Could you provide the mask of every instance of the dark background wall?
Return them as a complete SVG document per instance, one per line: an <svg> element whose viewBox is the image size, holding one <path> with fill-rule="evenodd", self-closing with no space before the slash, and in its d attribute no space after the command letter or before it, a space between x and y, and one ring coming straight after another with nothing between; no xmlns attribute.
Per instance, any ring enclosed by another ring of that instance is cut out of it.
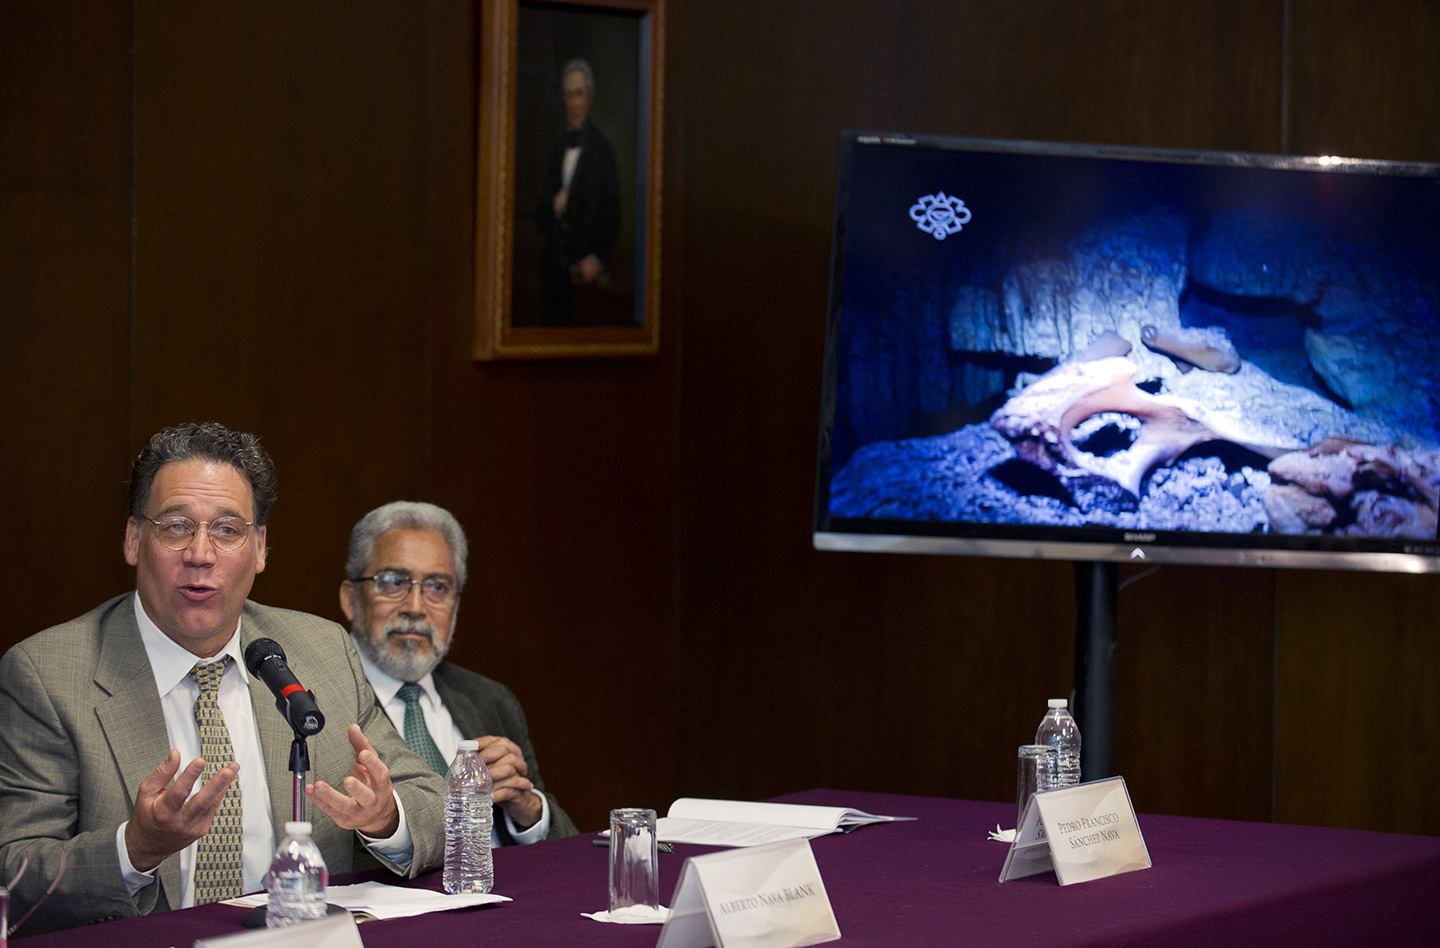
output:
<svg viewBox="0 0 1440 948"><path fill-rule="evenodd" d="M1068 693L1073 675L1074 577L1069 563L817 553L809 544L836 135L842 128L1440 161L1440 7L1425 0L1112 0L1108 2L804 0L764 5L671 0L668 13L661 353L647 360L481 364L471 362L478 20L475 0L204 4L0 1L0 458L9 497L0 573L11 578L0 648L131 586L120 552L127 460L160 425L210 417L260 434L280 469L269 562L254 597L339 618L336 594L349 524L374 505L404 496L451 507L472 534L472 566L453 657L510 684L525 703L546 777L582 828L598 828L611 805L666 805L679 794L756 798L817 785L989 799L1012 797L1014 746L1028 740L1049 696ZM1140 811L1440 833L1427 791L1440 781L1440 702L1431 680L1440 662L1440 578L1167 566L1121 592L1116 759ZM637 655L653 670L649 685L611 686L611 667Z"/></svg>

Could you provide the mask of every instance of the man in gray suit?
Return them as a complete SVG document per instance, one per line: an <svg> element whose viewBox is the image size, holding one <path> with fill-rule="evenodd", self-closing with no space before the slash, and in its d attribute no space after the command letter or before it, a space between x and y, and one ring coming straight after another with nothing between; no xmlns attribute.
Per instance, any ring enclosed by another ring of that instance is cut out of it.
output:
<svg viewBox="0 0 1440 948"><path fill-rule="evenodd" d="M352 530L346 577L340 588L340 600L367 675L384 710L412 748L443 774L462 739L476 739L495 783L494 841L498 845L527 844L576 834L573 823L542 784L522 707L507 687L493 680L442 660L451 643L458 614L459 595L465 581L468 546L464 532L452 514L434 504L399 501L372 510Z"/></svg>
<svg viewBox="0 0 1440 948"><path fill-rule="evenodd" d="M136 590L18 643L0 661L0 878L9 878L28 854L30 865L12 895L12 919L45 901L24 928L29 933L198 904L261 889L281 824L293 816L293 778L287 764L292 734L266 685L244 668L244 648L264 636L280 643L297 678L312 691L329 726L309 740L312 784L306 788L316 840L332 873L350 869L355 836L392 870L413 876L437 866L443 854L443 783L406 747L375 703L358 658L341 628L315 616L257 605L246 598L266 558L266 519L275 495L273 465L254 437L216 424L189 424L161 431L150 439L133 466L123 552L136 571ZM57 877L60 885L47 901L43 892Z"/></svg>

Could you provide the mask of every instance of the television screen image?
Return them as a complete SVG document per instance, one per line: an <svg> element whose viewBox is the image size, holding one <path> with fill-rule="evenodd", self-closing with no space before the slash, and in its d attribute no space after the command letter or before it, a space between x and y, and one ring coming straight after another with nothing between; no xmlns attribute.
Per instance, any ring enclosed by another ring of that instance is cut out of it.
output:
<svg viewBox="0 0 1440 948"><path fill-rule="evenodd" d="M1427 571L1440 569L1440 167L1430 165L846 133L841 138L815 526L819 548Z"/></svg>

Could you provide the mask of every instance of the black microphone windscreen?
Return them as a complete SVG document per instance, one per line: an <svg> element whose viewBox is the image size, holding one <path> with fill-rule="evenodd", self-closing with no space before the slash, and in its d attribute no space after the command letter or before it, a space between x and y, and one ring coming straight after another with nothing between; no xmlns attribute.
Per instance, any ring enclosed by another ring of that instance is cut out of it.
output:
<svg viewBox="0 0 1440 948"><path fill-rule="evenodd" d="M266 638L260 638L253 641L245 650L244 657L246 666L251 674L258 674L260 667L266 659L278 658L283 662L285 658L285 653L282 647L272 639Z"/></svg>

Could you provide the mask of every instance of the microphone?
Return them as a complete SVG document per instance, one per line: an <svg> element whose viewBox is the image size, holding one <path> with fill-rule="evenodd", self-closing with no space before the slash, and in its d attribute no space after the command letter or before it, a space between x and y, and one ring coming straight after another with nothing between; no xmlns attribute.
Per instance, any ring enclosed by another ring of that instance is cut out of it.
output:
<svg viewBox="0 0 1440 948"><path fill-rule="evenodd" d="M250 673L259 677L275 695L277 708L299 737L308 737L317 734L324 728L324 718L312 694L301 685L288 665L283 648L271 638L258 638L245 649L245 664Z"/></svg>

